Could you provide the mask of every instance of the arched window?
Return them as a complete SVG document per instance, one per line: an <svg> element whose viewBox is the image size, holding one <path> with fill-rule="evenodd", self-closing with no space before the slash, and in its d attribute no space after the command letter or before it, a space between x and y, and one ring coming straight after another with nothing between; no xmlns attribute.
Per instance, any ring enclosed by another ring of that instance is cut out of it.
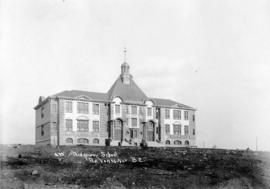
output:
<svg viewBox="0 0 270 189"><path fill-rule="evenodd" d="M185 142L186 147L187 146L189 146L189 141L187 139Z"/></svg>
<svg viewBox="0 0 270 189"><path fill-rule="evenodd" d="M79 138L77 141L77 143L82 144L88 144L89 142L89 140L85 138Z"/></svg>
<svg viewBox="0 0 270 189"><path fill-rule="evenodd" d="M115 135L114 138L115 140L119 140L119 142L122 138L122 121L118 119L116 121L115 119L114 134Z"/></svg>
<svg viewBox="0 0 270 189"><path fill-rule="evenodd" d="M176 140L174 141L174 145L181 145L182 143L180 142L182 141Z"/></svg>
<svg viewBox="0 0 270 189"><path fill-rule="evenodd" d="M73 139L71 138L67 138L66 141L66 143L73 144Z"/></svg>
<svg viewBox="0 0 270 189"><path fill-rule="evenodd" d="M165 144L168 145L170 145L170 141L168 140L166 140Z"/></svg>
<svg viewBox="0 0 270 189"><path fill-rule="evenodd" d="M148 121L147 134L147 140L150 141L154 141L154 130L155 132L154 128L154 124L151 120L149 123Z"/></svg>
<svg viewBox="0 0 270 189"><path fill-rule="evenodd" d="M99 139L95 138L94 140L93 138L93 144L99 144Z"/></svg>

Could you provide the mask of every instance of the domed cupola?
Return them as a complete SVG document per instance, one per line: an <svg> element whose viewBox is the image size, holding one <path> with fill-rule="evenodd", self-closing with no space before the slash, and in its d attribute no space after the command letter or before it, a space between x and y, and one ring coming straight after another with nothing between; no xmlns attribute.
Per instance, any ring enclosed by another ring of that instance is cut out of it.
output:
<svg viewBox="0 0 270 189"><path fill-rule="evenodd" d="M124 49L124 62L121 66L121 78L123 83L128 85L130 84L130 80L132 77L129 72L129 70L130 66L126 63L126 49Z"/></svg>

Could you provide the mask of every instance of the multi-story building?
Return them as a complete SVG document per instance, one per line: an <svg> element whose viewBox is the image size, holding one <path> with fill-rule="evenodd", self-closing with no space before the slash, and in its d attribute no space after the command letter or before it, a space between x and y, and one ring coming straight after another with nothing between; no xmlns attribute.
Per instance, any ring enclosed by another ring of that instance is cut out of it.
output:
<svg viewBox="0 0 270 189"><path fill-rule="evenodd" d="M79 144L92 145L109 145L114 146L118 145L129 146L135 146L140 144L144 139L148 146L172 146L176 147L187 146L195 146L195 109L172 100L148 97L135 83L132 76L129 72L129 66L126 62L121 65L121 74L112 86L107 93L102 93L74 90L61 92L46 98L40 96L38 103L34 108L36 112L36 122L35 127L36 133L35 144L66 145L75 145Z"/></svg>

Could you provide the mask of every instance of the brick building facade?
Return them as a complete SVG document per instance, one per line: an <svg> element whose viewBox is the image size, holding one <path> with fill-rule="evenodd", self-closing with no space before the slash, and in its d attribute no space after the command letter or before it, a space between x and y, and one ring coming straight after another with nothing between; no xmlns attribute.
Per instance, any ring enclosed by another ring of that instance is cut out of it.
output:
<svg viewBox="0 0 270 189"><path fill-rule="evenodd" d="M121 74L112 86L107 93L100 93L74 90L61 92L46 98L40 97L38 103L35 107L36 119L35 127L36 131L36 144L43 145L72 145L83 144L88 145L135 146L140 144L143 140L147 142L148 146L172 146L176 147L187 146L195 146L196 133L195 132L195 109L172 100L147 97L143 91L137 86L129 72L129 66L126 62L121 65Z"/></svg>

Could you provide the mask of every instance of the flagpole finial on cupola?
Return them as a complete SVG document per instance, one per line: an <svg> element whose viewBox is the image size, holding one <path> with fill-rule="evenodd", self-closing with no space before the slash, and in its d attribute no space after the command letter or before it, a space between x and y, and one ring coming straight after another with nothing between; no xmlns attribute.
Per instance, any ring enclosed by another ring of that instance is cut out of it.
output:
<svg viewBox="0 0 270 189"><path fill-rule="evenodd" d="M129 70L130 66L127 64L126 59L126 53L127 51L125 46L124 48L124 62L121 66L121 77L124 84L130 84L130 80L131 76L129 72Z"/></svg>

